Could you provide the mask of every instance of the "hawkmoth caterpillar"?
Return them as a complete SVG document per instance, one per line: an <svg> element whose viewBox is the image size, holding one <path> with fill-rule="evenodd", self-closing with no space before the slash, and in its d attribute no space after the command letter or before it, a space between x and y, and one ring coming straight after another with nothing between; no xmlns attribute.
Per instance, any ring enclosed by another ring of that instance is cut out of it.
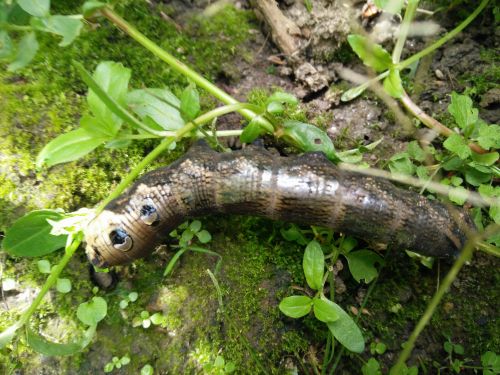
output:
<svg viewBox="0 0 500 375"><path fill-rule="evenodd" d="M324 226L376 243L410 250L426 255L444 257L453 256L464 245L466 238L465 230L474 226L465 212L428 199L414 192L397 187L386 180L340 170L321 153L307 153L299 156L283 157L273 154L262 147L252 146L230 153L217 153L204 143L197 143L181 158L169 166L157 169L144 175L124 194L107 205L103 211L90 222L86 230L87 256L95 266L102 267L124 264L149 254L171 231L188 218L209 214L233 214L254 215L297 223Z"/></svg>

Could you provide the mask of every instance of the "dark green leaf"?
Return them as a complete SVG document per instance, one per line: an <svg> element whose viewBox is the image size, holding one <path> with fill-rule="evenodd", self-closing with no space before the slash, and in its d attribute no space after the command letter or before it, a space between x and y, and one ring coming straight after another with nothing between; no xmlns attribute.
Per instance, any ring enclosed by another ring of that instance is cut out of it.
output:
<svg viewBox="0 0 500 375"><path fill-rule="evenodd" d="M33 16L38 17L45 17L49 15L50 7L50 0L17 0L17 2L22 9Z"/></svg>
<svg viewBox="0 0 500 375"><path fill-rule="evenodd" d="M313 310L316 317L319 320L326 323L328 322L332 322L338 319L338 314L333 302L323 297L321 298L313 298Z"/></svg>
<svg viewBox="0 0 500 375"><path fill-rule="evenodd" d="M473 107L473 103L470 97L452 92L451 99L451 103L448 107L448 111L454 118L457 124L461 129L466 130L470 126L475 124L479 120L478 114L478 110Z"/></svg>
<svg viewBox="0 0 500 375"><path fill-rule="evenodd" d="M265 128L260 124L266 120L260 116L254 116L250 121L248 125L244 128L242 133L240 136L240 141L243 143L250 143L257 139L260 135L265 133Z"/></svg>
<svg viewBox="0 0 500 375"><path fill-rule="evenodd" d="M474 163L470 163L465 169L465 180L470 184L474 186L478 186L484 183L488 183L491 178L491 173L487 170L478 170L478 168L482 166L472 164Z"/></svg>
<svg viewBox="0 0 500 375"><path fill-rule="evenodd" d="M77 310L77 316L80 321L87 325L92 326L96 326L98 322L102 320L106 316L107 312L107 303L103 298L95 296L91 299L93 300L80 304Z"/></svg>
<svg viewBox="0 0 500 375"><path fill-rule="evenodd" d="M101 9L106 6L106 3L105 3L98 1L94 1L90 0L92 1L87 1L83 4L82 9L83 16L86 18L93 15L97 10Z"/></svg>
<svg viewBox="0 0 500 375"><path fill-rule="evenodd" d="M359 328L352 318L339 306L332 302L339 318L333 322L327 323L328 327L335 338L347 349L356 353L360 353L364 351L365 342L362 334Z"/></svg>
<svg viewBox="0 0 500 375"><path fill-rule="evenodd" d="M444 147L458 156L463 160L471 155L471 151L463 137L457 134L453 134L447 138L443 144Z"/></svg>
<svg viewBox="0 0 500 375"><path fill-rule="evenodd" d="M300 230L299 227L294 224L293 224L287 229L281 228L280 231L281 234L285 240L293 242L296 242L301 245L306 245L308 242L304 235L303 234Z"/></svg>
<svg viewBox="0 0 500 375"><path fill-rule="evenodd" d="M377 254L372 251L368 250L360 250L344 254L348 261L349 269L354 279L359 283L363 279L367 284L377 277L378 272L374 264L383 264L383 259Z"/></svg>
<svg viewBox="0 0 500 375"><path fill-rule="evenodd" d="M343 253L348 253L352 250L357 246L358 242L354 237L345 237L341 244L340 248Z"/></svg>
<svg viewBox="0 0 500 375"><path fill-rule="evenodd" d="M23 37L19 43L16 52L15 56L12 62L8 66L7 70L11 72L22 68L29 64L36 54L39 47L36 37L35 32L30 32Z"/></svg>
<svg viewBox="0 0 500 375"><path fill-rule="evenodd" d="M59 136L47 144L38 155L36 161L36 166L40 169L44 164L48 167L58 164L77 160L90 152L105 142L107 139L103 137L89 133L88 131L82 128L80 128Z"/></svg>
<svg viewBox="0 0 500 375"><path fill-rule="evenodd" d="M62 40L59 44L59 46L63 47L67 46L72 43L75 38L78 37L83 26L81 20L73 18L70 16L55 15L49 17L46 21L46 26L49 32L62 36Z"/></svg>
<svg viewBox="0 0 500 375"><path fill-rule="evenodd" d="M35 333L28 328L26 338L29 346L39 353L49 356L61 356L72 355L84 349L91 341L95 333L96 327L94 324L88 328L84 333L83 337L77 342L65 344L50 342L43 337Z"/></svg>
<svg viewBox="0 0 500 375"><path fill-rule="evenodd" d="M303 262L303 268L306 280L311 289L318 290L323 286L324 264L324 254L322 248L318 242L313 240L308 244L304 253Z"/></svg>
<svg viewBox="0 0 500 375"><path fill-rule="evenodd" d="M327 157L329 159L336 162L339 158L336 156L334 147L332 141L324 131L313 125L293 120L288 120L284 122L283 137L285 140L294 145L301 150L306 152L315 151L322 151Z"/></svg>
<svg viewBox="0 0 500 375"><path fill-rule="evenodd" d="M291 296L283 299L279 305L279 309L286 315L293 318L298 318L302 317L306 315L310 312L312 305L312 301L310 297L304 296Z"/></svg>
<svg viewBox="0 0 500 375"><path fill-rule="evenodd" d="M266 110L267 112L273 114L278 115L283 113L284 111L284 107L281 103L277 102L271 102L267 105Z"/></svg>
<svg viewBox="0 0 500 375"><path fill-rule="evenodd" d="M389 74L383 81L383 85L386 92L390 95L395 98L402 98L404 91L402 84L402 82L400 77L399 70L395 69L390 69Z"/></svg>
<svg viewBox="0 0 500 375"><path fill-rule="evenodd" d="M383 71L389 69L392 65L392 59L389 53L381 46L372 42L367 38L360 35L352 34L348 36L348 41L351 47L356 54L360 57L364 64L372 68L378 72Z"/></svg>
<svg viewBox="0 0 500 375"><path fill-rule="evenodd" d="M12 41L7 32L3 30L0 30L0 59L7 59L11 58L14 52L14 49Z"/></svg>
<svg viewBox="0 0 500 375"><path fill-rule="evenodd" d="M198 92L195 86L191 85L185 88L181 95L180 111L183 119L188 122L196 118L196 117L200 111L200 107L199 96Z"/></svg>
<svg viewBox="0 0 500 375"><path fill-rule="evenodd" d="M180 113L180 100L172 93L167 89L151 88L153 89L134 90L127 94L127 105L142 119L150 118L157 126L157 130L165 130L174 131L179 129L184 126L184 121Z"/></svg>
<svg viewBox="0 0 500 375"><path fill-rule="evenodd" d="M286 103L284 104L296 105L299 103L298 99L293 95L285 92L281 92L277 91L279 92L275 92L267 99L266 104L273 102Z"/></svg>
<svg viewBox="0 0 500 375"><path fill-rule="evenodd" d="M79 64L75 63L75 65L90 88L87 98L88 105L95 117L108 128L111 134L116 134L120 127L123 121L123 117L118 114L115 108L104 102L101 94L93 89L98 89L91 86L92 83L96 84L114 103L123 108L126 104L126 97L131 73L130 69L126 68L121 64L115 62L108 61L99 63L92 77L88 77L88 72ZM90 82L88 78L93 79L94 82Z"/></svg>
<svg viewBox="0 0 500 375"><path fill-rule="evenodd" d="M62 219L65 215L53 210L38 210L29 213L19 219L8 229L2 244L3 249L11 255L32 257L45 255L64 247L66 243L67 236L56 236L50 235L52 227L47 221L47 219L57 221Z"/></svg>

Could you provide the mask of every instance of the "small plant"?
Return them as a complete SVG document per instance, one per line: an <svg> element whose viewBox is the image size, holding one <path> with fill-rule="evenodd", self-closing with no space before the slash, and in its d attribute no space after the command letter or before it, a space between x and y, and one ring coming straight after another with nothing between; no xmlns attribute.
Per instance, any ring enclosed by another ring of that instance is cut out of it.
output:
<svg viewBox="0 0 500 375"><path fill-rule="evenodd" d="M138 293L136 292L130 292L125 298L120 301L119 306L122 309L124 309L128 307L129 303L131 303L135 302L138 298Z"/></svg>
<svg viewBox="0 0 500 375"><path fill-rule="evenodd" d="M56 290L61 293L68 293L71 291L72 285L71 287L71 282L69 279L65 278L57 278L56 285ZM50 274L51 272L51 265L49 261L44 259L37 261L38 270L43 274Z"/></svg>
<svg viewBox="0 0 500 375"><path fill-rule="evenodd" d="M104 367L104 372L107 373L112 372L115 368L118 369L129 364L130 363L130 359L127 355L124 356L120 358L116 356L113 357L111 361L107 363Z"/></svg>
<svg viewBox="0 0 500 375"><path fill-rule="evenodd" d="M224 358L220 355L218 355L213 363L208 363L203 366L204 373L214 375L221 375L233 373L236 369L235 363L230 361L226 362Z"/></svg>
<svg viewBox="0 0 500 375"><path fill-rule="evenodd" d="M154 369L151 365L147 364L141 368L141 370L140 375L153 375L154 373Z"/></svg>
<svg viewBox="0 0 500 375"><path fill-rule="evenodd" d="M364 340L361 332L359 328L350 316L338 305L326 297L323 292L324 285L330 272L325 273L325 256L321 246L318 242L313 240L308 244L304 253L303 262L303 268L306 280L310 288L316 292L313 297L296 295L284 298L279 305L279 309L286 315L293 318L300 318L308 314L313 310L315 318L326 324L331 334L345 347L349 350L358 353L364 351ZM334 284L329 286L334 289Z"/></svg>
<svg viewBox="0 0 500 375"><path fill-rule="evenodd" d="M149 328L152 324L158 326L165 328L167 325L167 317L162 314L163 313L158 312L151 315L147 310L143 310L138 317L133 318L132 325L133 327L137 327L141 326L145 329Z"/></svg>

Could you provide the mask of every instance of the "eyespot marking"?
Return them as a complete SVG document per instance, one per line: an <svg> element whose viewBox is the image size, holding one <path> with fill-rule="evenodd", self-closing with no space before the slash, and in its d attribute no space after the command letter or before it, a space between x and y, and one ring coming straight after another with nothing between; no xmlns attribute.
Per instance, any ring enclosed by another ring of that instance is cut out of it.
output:
<svg viewBox="0 0 500 375"><path fill-rule="evenodd" d="M153 201L150 199L146 199L143 204L140 210L140 219L147 225L151 226L155 226L159 224L159 215Z"/></svg>
<svg viewBox="0 0 500 375"><path fill-rule="evenodd" d="M128 235L126 231L120 228L113 230L109 235L114 248L123 251L128 251L132 248L133 244L133 242L132 238Z"/></svg>

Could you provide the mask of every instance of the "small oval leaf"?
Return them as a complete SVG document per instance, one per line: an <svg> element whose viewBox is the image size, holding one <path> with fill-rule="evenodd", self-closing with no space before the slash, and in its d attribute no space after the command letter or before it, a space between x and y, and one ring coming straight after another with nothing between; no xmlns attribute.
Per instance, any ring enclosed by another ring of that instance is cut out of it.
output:
<svg viewBox="0 0 500 375"><path fill-rule="evenodd" d="M101 297L96 296L90 301L80 304L77 310L77 318L85 324L90 326L94 326L106 316L107 312L107 304L105 300Z"/></svg>
<svg viewBox="0 0 500 375"><path fill-rule="evenodd" d="M332 302L339 318L333 322L328 322L327 325L334 337L347 349L356 353L360 353L364 351L365 344L363 336L360 329L351 317L338 305Z"/></svg>
<svg viewBox="0 0 500 375"><path fill-rule="evenodd" d="M279 309L286 315L293 318L299 318L304 316L308 314L311 310L312 302L311 298L304 296L291 296L283 299L279 305Z"/></svg>
<svg viewBox="0 0 500 375"><path fill-rule="evenodd" d="M318 290L323 286L324 264L324 254L319 243L313 240L307 246L304 254L303 261L303 267L307 283L313 290Z"/></svg>
<svg viewBox="0 0 500 375"><path fill-rule="evenodd" d="M314 313L317 319L321 321L326 323L335 321L339 318L333 302L323 297L321 298L315 298L313 302L314 309Z"/></svg>

